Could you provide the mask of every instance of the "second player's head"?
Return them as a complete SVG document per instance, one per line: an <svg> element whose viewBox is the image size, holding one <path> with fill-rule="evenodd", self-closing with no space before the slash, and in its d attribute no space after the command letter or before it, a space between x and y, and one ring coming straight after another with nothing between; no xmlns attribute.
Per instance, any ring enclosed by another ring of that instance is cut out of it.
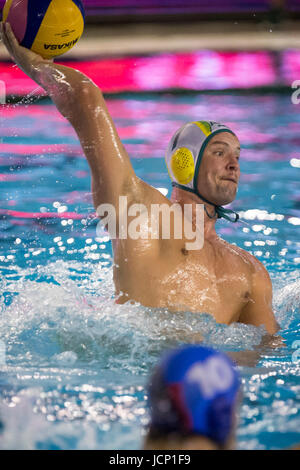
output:
<svg viewBox="0 0 300 470"><path fill-rule="evenodd" d="M174 444L183 448L187 448L187 442L199 443L199 448L203 446L204 441L219 449L232 448L235 429L235 411L240 383L238 374L232 361L224 354L213 349L201 346L185 346L169 353L161 360L150 379L149 390L150 418L150 428L146 439L145 448L149 449L158 445L162 447Z"/></svg>

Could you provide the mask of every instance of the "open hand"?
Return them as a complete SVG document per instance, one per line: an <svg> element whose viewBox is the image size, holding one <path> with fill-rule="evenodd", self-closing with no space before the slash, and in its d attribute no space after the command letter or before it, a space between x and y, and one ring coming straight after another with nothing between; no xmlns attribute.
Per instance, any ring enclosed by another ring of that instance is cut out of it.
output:
<svg viewBox="0 0 300 470"><path fill-rule="evenodd" d="M29 77L34 79L35 73L39 65L43 63L52 63L54 59L45 59L39 55L28 49L20 46L13 32L9 23L0 22L0 28L1 38L9 53L11 57L21 70L22 69Z"/></svg>

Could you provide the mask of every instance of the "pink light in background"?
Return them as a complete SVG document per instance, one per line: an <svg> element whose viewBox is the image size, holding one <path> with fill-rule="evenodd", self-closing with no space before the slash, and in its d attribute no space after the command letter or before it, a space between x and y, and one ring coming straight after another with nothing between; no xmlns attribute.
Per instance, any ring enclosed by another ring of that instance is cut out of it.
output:
<svg viewBox="0 0 300 470"><path fill-rule="evenodd" d="M283 52L282 59L282 68L284 83L289 86L296 80L300 80L300 50L288 50Z"/></svg>
<svg viewBox="0 0 300 470"><path fill-rule="evenodd" d="M68 219L79 220L85 218L89 218L94 217L97 215L93 213L80 214L73 212L65 212L61 213L48 212L44 213L36 212L29 212L9 210L4 209L0 209L0 215L4 215L14 217L21 218L34 219L49 218Z"/></svg>
<svg viewBox="0 0 300 470"><path fill-rule="evenodd" d="M53 154L61 153L66 155L68 154L74 156L82 155L82 151L80 145L75 145L67 144L69 145L59 144L45 145L23 144L1 143L1 154L30 155Z"/></svg>
<svg viewBox="0 0 300 470"><path fill-rule="evenodd" d="M272 85L276 83L276 70L272 54L266 51L250 52L230 52L201 51L192 53L162 54L149 57L138 57L116 58L85 61L78 61L58 62L80 70L96 83L104 92L139 91L144 91L174 89L193 89L197 90L210 89L245 88ZM5 81L8 95L43 94L43 90L39 87L20 70L11 63L0 63L0 79Z"/></svg>

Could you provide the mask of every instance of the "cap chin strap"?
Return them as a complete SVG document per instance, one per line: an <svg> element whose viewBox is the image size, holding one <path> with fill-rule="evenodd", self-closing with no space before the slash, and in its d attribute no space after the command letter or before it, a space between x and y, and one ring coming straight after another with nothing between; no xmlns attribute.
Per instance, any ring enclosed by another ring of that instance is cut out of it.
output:
<svg viewBox="0 0 300 470"><path fill-rule="evenodd" d="M216 214L219 218L223 218L233 223L236 223L239 219L239 214L230 209L226 209L223 207L215 204L209 201L201 195L198 191L191 188L188 188L175 182L172 182L172 186L174 186L187 191L191 192L195 194L205 202L213 206L214 206L215 212L213 216L210 215L207 210L205 205L204 204L204 209L208 217L211 219L215 218ZM229 216L229 214L234 216L234 218Z"/></svg>

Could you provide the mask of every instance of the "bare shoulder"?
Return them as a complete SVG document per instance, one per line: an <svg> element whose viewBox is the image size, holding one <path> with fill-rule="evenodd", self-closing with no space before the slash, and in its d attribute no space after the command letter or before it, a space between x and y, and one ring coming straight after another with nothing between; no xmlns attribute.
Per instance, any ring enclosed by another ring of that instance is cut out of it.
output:
<svg viewBox="0 0 300 470"><path fill-rule="evenodd" d="M261 261L258 260L255 256L248 252L244 250L240 249L249 263L250 266L252 271L252 275L258 280L263 283L268 285L271 286L271 280L268 272L266 268Z"/></svg>
<svg viewBox="0 0 300 470"><path fill-rule="evenodd" d="M247 251L235 245L230 244L226 241L227 247L230 247L231 252L240 257L241 260L246 264L249 269L250 273L251 274L260 278L262 279L260 280L270 281L270 277L267 270L261 261L260 261L253 255Z"/></svg>

